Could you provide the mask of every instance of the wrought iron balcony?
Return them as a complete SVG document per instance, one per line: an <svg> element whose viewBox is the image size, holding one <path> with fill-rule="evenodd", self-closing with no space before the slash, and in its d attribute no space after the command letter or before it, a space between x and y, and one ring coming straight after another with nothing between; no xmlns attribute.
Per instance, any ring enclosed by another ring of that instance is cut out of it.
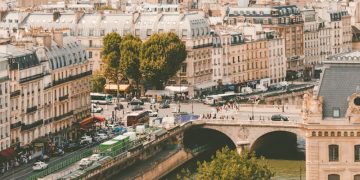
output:
<svg viewBox="0 0 360 180"><path fill-rule="evenodd" d="M18 122L11 124L10 123L10 128L13 129L20 127L21 127L22 124L21 121L18 121Z"/></svg>
<svg viewBox="0 0 360 180"><path fill-rule="evenodd" d="M15 90L17 91L14 91L10 93L10 97L15 97L20 95L20 90Z"/></svg>
<svg viewBox="0 0 360 180"><path fill-rule="evenodd" d="M63 101L67 99L68 99L69 94L68 96L68 94L60 97L59 96L59 101Z"/></svg>
<svg viewBox="0 0 360 180"><path fill-rule="evenodd" d="M34 107L27 108L26 113L36 112L35 111L37 110L37 106L32 106Z"/></svg>
<svg viewBox="0 0 360 180"><path fill-rule="evenodd" d="M74 112L75 111L70 111L67 113L63 114L56 117L54 117L54 121L58 121L63 119L69 116L72 116Z"/></svg>
<svg viewBox="0 0 360 180"><path fill-rule="evenodd" d="M75 75L71 76L61 79L54 81L53 82L53 86L68 82L74 80L84 77L88 76L92 74L92 71L90 71L92 70L88 71Z"/></svg>
<svg viewBox="0 0 360 180"><path fill-rule="evenodd" d="M20 83L24 83L30 81L40 78L44 76L44 73L40 73L40 74L33 75L25 78L21 78L19 81Z"/></svg>
<svg viewBox="0 0 360 180"><path fill-rule="evenodd" d="M31 129L41 125L43 125L43 119L39 120L34 122L35 123L28 124L24 125L26 124L22 124L21 129L21 131L23 131Z"/></svg>

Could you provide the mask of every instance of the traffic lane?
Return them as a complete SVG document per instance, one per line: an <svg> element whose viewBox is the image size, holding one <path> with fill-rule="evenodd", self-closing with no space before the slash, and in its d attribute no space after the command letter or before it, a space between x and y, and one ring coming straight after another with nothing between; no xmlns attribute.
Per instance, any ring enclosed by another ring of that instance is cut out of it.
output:
<svg viewBox="0 0 360 180"><path fill-rule="evenodd" d="M15 173L10 175L11 176L5 177L5 179L18 180L23 180L37 173L39 173L32 170L32 165ZM88 148L89 147L84 147L80 149L79 150L68 153L62 156L56 157L51 158L49 163L49 167L59 162L59 160L63 160L68 159L73 155L80 152L80 153Z"/></svg>

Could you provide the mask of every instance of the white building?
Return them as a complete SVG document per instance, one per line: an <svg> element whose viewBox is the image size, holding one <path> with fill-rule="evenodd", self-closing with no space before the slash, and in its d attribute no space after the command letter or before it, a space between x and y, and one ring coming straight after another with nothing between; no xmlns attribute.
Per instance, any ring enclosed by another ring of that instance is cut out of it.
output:
<svg viewBox="0 0 360 180"><path fill-rule="evenodd" d="M1 57L0 62L0 151L10 147L10 110L11 112L10 106L11 108L10 101L10 91L9 84L10 86L9 75L9 71L7 59Z"/></svg>

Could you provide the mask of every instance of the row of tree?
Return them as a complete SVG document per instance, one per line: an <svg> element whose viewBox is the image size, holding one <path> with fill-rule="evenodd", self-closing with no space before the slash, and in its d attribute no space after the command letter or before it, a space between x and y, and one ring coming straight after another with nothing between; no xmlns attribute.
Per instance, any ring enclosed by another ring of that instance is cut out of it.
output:
<svg viewBox="0 0 360 180"><path fill-rule="evenodd" d="M113 32L106 35L103 39L103 55L102 59L104 65L102 73L106 79L110 80L111 82L119 84L120 80L125 79L131 79L135 84L137 89L139 89L139 85L144 82L149 83L157 89L162 89L165 82L167 82L180 69L181 65L186 58L187 54L185 45L175 33L168 33L154 34L145 41L144 42L140 39L129 34L123 37L121 37L117 32ZM95 74L93 78L93 84L102 84L104 79L99 75ZM93 90L99 90L99 87L93 86Z"/></svg>

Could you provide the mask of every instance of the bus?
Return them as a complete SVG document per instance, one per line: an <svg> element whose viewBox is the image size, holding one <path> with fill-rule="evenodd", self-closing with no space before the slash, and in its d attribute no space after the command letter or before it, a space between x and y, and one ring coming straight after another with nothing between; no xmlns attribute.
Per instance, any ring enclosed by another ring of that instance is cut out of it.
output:
<svg viewBox="0 0 360 180"><path fill-rule="evenodd" d="M91 99L91 103L100 104L111 104L112 102L112 95L108 94L96 93L90 93Z"/></svg>
<svg viewBox="0 0 360 180"><path fill-rule="evenodd" d="M233 92L225 92L227 93L214 95L207 96L205 100L205 104L212 105L221 105L227 102L232 99L238 95L241 95Z"/></svg>
<svg viewBox="0 0 360 180"><path fill-rule="evenodd" d="M132 126L138 124L150 123L149 122L149 112L147 111L137 111L133 112L127 115L126 120L127 118L127 126Z"/></svg>

